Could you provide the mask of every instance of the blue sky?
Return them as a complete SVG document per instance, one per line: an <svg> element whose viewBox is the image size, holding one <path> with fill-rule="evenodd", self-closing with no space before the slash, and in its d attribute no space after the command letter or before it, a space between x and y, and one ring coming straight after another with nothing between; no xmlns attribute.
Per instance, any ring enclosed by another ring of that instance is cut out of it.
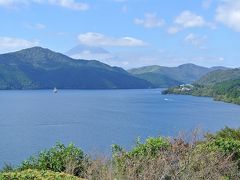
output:
<svg viewBox="0 0 240 180"><path fill-rule="evenodd" d="M77 53L75 57L89 59L97 59L109 64L129 68L155 64L169 66L174 66L186 63L193 63L205 66L220 66L240 67L240 0L126 0L28 0L0 0L0 17L1 21L0 36L0 54L34 46L40 46L64 53L70 49L78 45L84 46L85 49ZM87 48L90 46L94 46L102 48L109 52L96 52Z"/></svg>

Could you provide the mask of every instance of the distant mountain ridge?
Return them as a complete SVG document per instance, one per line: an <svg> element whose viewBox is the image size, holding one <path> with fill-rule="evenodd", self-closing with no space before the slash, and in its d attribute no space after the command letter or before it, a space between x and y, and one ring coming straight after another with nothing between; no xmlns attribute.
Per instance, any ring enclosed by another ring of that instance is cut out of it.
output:
<svg viewBox="0 0 240 180"><path fill-rule="evenodd" d="M240 79L240 68L234 68L236 69L219 70L213 71L209 73L208 73L195 82L195 84L204 85L209 85L224 82L224 81Z"/></svg>
<svg viewBox="0 0 240 180"><path fill-rule="evenodd" d="M76 60L60 53L57 53L45 48L38 47L34 47L19 51L0 55L0 89L50 89L54 87L65 89L123 89L146 88L153 87L151 83L133 76L123 69L118 67L113 67L95 60L90 61L86 60Z"/></svg>
<svg viewBox="0 0 240 180"><path fill-rule="evenodd" d="M184 87L180 86L175 87L167 89L168 90L163 91L163 94L180 94L198 96L204 96L213 97L215 101L216 100L227 102L231 103L240 104L240 68L237 68L233 69L221 70L216 70L208 73L193 83L193 86Z"/></svg>
<svg viewBox="0 0 240 180"><path fill-rule="evenodd" d="M163 87L171 87L188 83L199 82L209 81L209 76L228 80L221 72L229 72L229 76L236 76L236 71L240 71L239 69L232 70L224 67L215 67L209 68L200 66L193 64L185 64L175 67L171 67L157 66L157 65L131 69L128 72L119 67L113 67L96 60L92 60L74 59L60 53L54 52L48 49L39 47L34 47L19 51L0 55L0 89L50 89L54 87L65 89L137 89ZM106 53L104 49L93 49L93 51ZM76 48L81 48L85 48L81 46Z"/></svg>
<svg viewBox="0 0 240 180"><path fill-rule="evenodd" d="M171 87L176 86L181 84L192 83L200 78L204 75L212 71L218 70L219 69L224 70L222 69L227 69L229 68L221 67L214 67L210 68L204 67L189 63L190 64L185 64L175 67L168 67L153 65L155 66L147 66L139 68L130 69L128 72L139 78L141 78L150 82L156 86L159 87Z"/></svg>

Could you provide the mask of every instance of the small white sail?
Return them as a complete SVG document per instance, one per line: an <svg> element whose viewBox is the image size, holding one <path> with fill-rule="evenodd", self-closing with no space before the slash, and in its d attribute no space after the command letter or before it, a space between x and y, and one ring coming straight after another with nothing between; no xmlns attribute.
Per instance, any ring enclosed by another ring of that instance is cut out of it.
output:
<svg viewBox="0 0 240 180"><path fill-rule="evenodd" d="M58 91L56 87L53 89L54 94L55 93L59 92Z"/></svg>

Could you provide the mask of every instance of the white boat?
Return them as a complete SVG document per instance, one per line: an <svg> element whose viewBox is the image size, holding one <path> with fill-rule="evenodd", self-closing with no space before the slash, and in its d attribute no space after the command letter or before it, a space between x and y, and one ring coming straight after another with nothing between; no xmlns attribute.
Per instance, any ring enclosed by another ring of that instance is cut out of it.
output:
<svg viewBox="0 0 240 180"><path fill-rule="evenodd" d="M56 87L53 89L54 94L55 93L59 92L58 91Z"/></svg>

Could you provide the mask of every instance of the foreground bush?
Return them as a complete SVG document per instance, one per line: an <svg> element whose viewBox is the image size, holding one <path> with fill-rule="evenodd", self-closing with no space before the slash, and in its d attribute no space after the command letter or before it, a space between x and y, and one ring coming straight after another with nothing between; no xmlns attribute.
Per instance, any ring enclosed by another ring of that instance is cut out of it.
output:
<svg viewBox="0 0 240 180"><path fill-rule="evenodd" d="M213 134L208 133L204 136L209 140L210 139L216 139L220 138L229 139L240 140L240 128L236 129L231 128L227 127L224 128L217 132Z"/></svg>
<svg viewBox="0 0 240 180"><path fill-rule="evenodd" d="M231 156L227 156L219 151L210 151L207 144L203 143L201 145L197 142L188 143L181 138L177 138L170 141L170 140L156 138L155 141L151 138L144 144L138 145L130 151L126 151L119 147L116 150L114 156L114 168L115 172L114 176L120 179L142 179L146 180L169 179L177 179L181 180L190 179L223 179L225 178L236 179L240 178L238 171L237 165L233 160L232 162Z"/></svg>
<svg viewBox="0 0 240 180"><path fill-rule="evenodd" d="M172 139L163 137L149 138L144 142L137 140L136 144L131 150L126 150L122 147L117 145L113 145L113 154L112 158L89 158L78 148L71 144L67 147L60 143L48 150L44 151L24 162L17 169L13 169L10 165L5 167L5 171L11 171L0 175L0 179L9 174L15 175L20 173L21 174L29 171L34 173L28 174L35 176L34 172L46 174L48 169L57 172L62 172L74 175L89 180L176 180L205 180L203 179L223 180L240 179L240 129L235 129L226 128L214 134L209 134L204 138L199 141L194 133L192 139L180 137ZM27 179L35 179L30 176L26 175ZM37 169L38 171L25 170L27 169ZM58 179L56 176L51 179ZM23 170L27 171L19 172ZM74 178L70 176L68 178Z"/></svg>
<svg viewBox="0 0 240 180"><path fill-rule="evenodd" d="M239 170L240 168L240 129L233 129L226 127L225 128L218 132L214 134L207 134L206 137L207 138L206 143L211 151L218 151L222 152L226 156L231 156L234 161L238 164Z"/></svg>
<svg viewBox="0 0 240 180"><path fill-rule="evenodd" d="M87 162L88 161L86 156L81 149L80 149L71 144L67 146L59 143L58 144L51 148L51 149L40 152L37 156L30 157L30 158L22 163L18 169L21 170L31 169L46 170L50 170L56 172L63 172L77 176L82 176L85 171Z"/></svg>
<svg viewBox="0 0 240 180"><path fill-rule="evenodd" d="M0 180L83 180L77 177L62 173L58 173L50 171L46 171L42 170L41 171L35 170L26 170L22 171L16 171L12 172L0 173Z"/></svg>

